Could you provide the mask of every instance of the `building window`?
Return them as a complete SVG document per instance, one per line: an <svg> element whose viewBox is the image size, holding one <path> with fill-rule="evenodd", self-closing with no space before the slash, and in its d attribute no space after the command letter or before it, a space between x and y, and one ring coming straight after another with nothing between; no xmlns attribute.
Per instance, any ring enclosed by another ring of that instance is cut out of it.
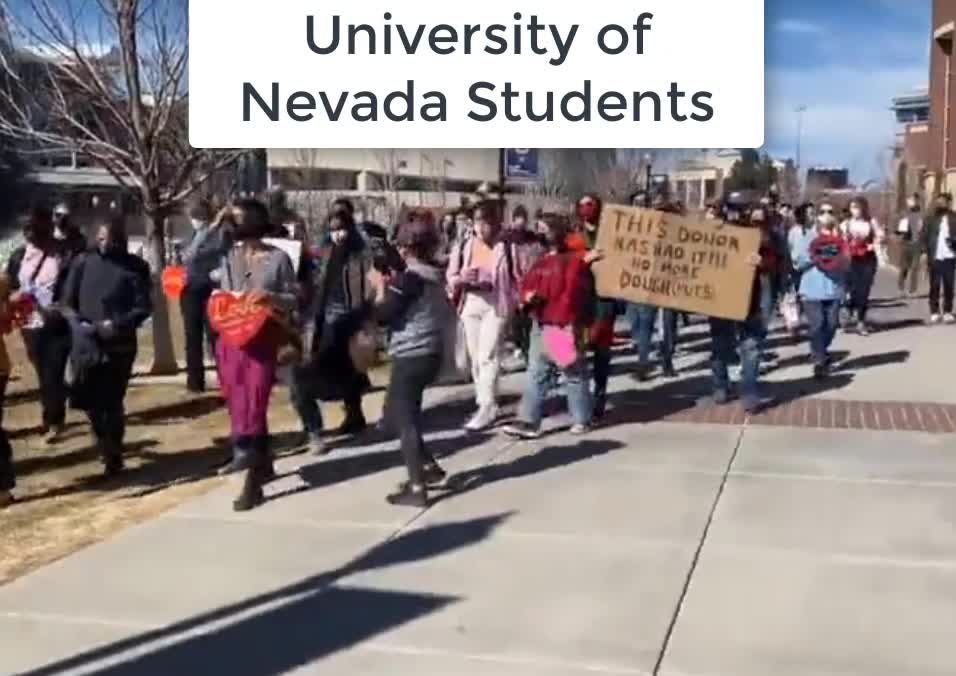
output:
<svg viewBox="0 0 956 676"><path fill-rule="evenodd" d="M271 179L272 185L280 187L284 190L291 191L326 190L332 190L345 191L358 189L358 173L351 170L338 170L311 168L283 168L271 170Z"/></svg>
<svg viewBox="0 0 956 676"><path fill-rule="evenodd" d="M705 201L711 201L716 197L717 193L717 183L716 179L706 179L705 182Z"/></svg>

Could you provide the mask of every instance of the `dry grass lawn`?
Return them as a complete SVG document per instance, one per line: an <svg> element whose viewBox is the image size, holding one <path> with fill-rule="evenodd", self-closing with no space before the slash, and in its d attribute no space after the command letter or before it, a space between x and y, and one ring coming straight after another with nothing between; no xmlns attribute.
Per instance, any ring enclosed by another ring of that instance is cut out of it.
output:
<svg viewBox="0 0 956 676"><path fill-rule="evenodd" d="M19 335L6 337L14 366L14 379L9 386L4 421L13 445L18 484L15 492L19 502L0 513L0 584L107 537L130 524L140 522L224 482L215 476L214 468L227 455L228 418L222 401L214 391L202 396L187 395L183 382L153 382L141 377L133 379L128 397L127 472L115 479L105 480L85 416L71 411L68 418L69 428L64 442L52 447L43 445L39 435L40 411L35 388L36 379L25 355ZM278 435L281 449L299 428L284 387L277 388L270 415L271 430ZM379 391L365 398L366 413L374 420L381 408L382 395ZM329 427L341 422L340 406L323 407ZM145 370L151 351L146 331L137 370ZM174 318L174 329L179 335L178 318Z"/></svg>

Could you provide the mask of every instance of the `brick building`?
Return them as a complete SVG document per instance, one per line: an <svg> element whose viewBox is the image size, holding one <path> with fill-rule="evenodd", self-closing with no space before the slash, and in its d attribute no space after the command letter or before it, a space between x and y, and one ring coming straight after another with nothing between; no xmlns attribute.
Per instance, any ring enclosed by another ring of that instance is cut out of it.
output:
<svg viewBox="0 0 956 676"><path fill-rule="evenodd" d="M930 63L930 109L928 151L928 169L925 186L927 193L932 194L939 190L956 190L956 111L954 105L956 94L953 85L953 50L956 37L956 0L934 0L933 5L931 54Z"/></svg>

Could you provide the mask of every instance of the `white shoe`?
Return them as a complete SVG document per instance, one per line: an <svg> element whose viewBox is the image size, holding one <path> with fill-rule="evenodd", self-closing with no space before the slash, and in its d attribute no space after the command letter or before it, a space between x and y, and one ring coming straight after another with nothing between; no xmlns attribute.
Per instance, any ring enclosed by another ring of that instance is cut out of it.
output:
<svg viewBox="0 0 956 676"><path fill-rule="evenodd" d="M956 323L956 317L952 313L944 314L943 321L946 324L952 324Z"/></svg>
<svg viewBox="0 0 956 676"><path fill-rule="evenodd" d="M570 429L570 434L578 436L586 434L590 431L591 427L589 425L579 424L574 424Z"/></svg>
<svg viewBox="0 0 956 676"><path fill-rule="evenodd" d="M929 323L932 324L938 324L940 323L942 319L941 315L937 314L934 314L930 316Z"/></svg>
<svg viewBox="0 0 956 676"><path fill-rule="evenodd" d="M465 429L471 431L481 431L491 427L498 418L499 411L496 405L481 407L476 414L465 424Z"/></svg>

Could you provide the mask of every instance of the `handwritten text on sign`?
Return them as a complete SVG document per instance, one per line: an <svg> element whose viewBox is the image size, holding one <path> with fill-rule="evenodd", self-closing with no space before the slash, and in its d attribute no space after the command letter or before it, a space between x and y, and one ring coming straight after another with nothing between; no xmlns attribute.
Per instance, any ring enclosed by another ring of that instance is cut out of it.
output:
<svg viewBox="0 0 956 676"><path fill-rule="evenodd" d="M598 294L602 296L742 321L748 315L755 267L749 261L759 248L760 234L758 230L695 220L654 210L610 205L603 210L597 246L606 254L606 259L595 266Z"/></svg>

